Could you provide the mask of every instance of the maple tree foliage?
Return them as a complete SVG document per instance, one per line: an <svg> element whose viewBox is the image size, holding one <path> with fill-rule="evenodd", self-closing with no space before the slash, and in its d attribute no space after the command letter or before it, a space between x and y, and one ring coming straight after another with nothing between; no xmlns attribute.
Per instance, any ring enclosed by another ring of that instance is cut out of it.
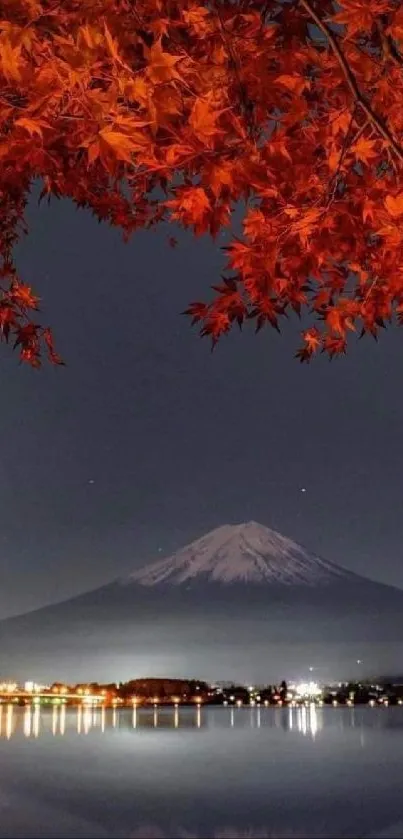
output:
<svg viewBox="0 0 403 839"><path fill-rule="evenodd" d="M344 352L349 331L376 335L388 320L403 321L403 3L394 0L179 0L0 0L0 335L20 348L21 359L38 367L45 346L52 362L62 363L54 348L51 331L36 322L38 299L18 275L12 253L26 231L24 217L32 186L39 180L42 185L41 197L67 197L130 236L135 230L171 221L193 231L195 235L216 234L230 225L235 207L244 202L243 234L224 248L227 260L224 277L210 302L193 302L187 312L214 343L233 326L252 319L258 329L266 323L276 328L288 312L305 313L312 319L297 355L306 361L319 349L332 356Z"/></svg>

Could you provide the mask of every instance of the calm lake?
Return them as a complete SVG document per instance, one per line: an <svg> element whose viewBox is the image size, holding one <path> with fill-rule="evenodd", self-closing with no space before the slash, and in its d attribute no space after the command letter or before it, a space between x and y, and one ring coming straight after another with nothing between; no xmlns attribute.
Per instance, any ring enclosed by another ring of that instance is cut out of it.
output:
<svg viewBox="0 0 403 839"><path fill-rule="evenodd" d="M246 708L126 710L112 711L53 708L16 708L0 705L0 838L37 837L145 837L159 839L249 838L256 837L403 837L403 708L316 708L298 709Z"/></svg>

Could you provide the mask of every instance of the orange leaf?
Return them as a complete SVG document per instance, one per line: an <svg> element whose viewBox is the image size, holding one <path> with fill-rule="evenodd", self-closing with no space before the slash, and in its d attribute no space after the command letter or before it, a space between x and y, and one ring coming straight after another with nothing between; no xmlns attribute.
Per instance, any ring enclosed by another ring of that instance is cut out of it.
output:
<svg viewBox="0 0 403 839"><path fill-rule="evenodd" d="M110 32L105 21L104 28L105 40L110 54L114 60L119 60L119 52L117 43Z"/></svg>
<svg viewBox="0 0 403 839"><path fill-rule="evenodd" d="M127 99L141 103L142 105L146 105L148 101L149 91L149 87L145 79L138 75L136 78L124 84L124 94Z"/></svg>
<svg viewBox="0 0 403 839"><path fill-rule="evenodd" d="M197 99L194 104L190 115L189 122L192 129L198 138L202 140L205 140L218 133L224 133L218 131L216 124L217 119L219 115L216 111L212 110L209 102L202 99Z"/></svg>
<svg viewBox="0 0 403 839"><path fill-rule="evenodd" d="M174 66L181 60L181 56L176 56L162 51L161 38L148 50L149 64L146 71L149 79L155 84L172 81L174 79L180 79L180 76Z"/></svg>
<svg viewBox="0 0 403 839"><path fill-rule="evenodd" d="M384 202L387 209L390 215L394 218L398 218L403 215L403 191L396 196L387 195Z"/></svg>
<svg viewBox="0 0 403 839"><path fill-rule="evenodd" d="M43 128L50 128L49 124L43 120L36 120L25 117L21 117L15 121L15 125L19 126L23 128L32 136L36 134L42 138L43 134Z"/></svg>
<svg viewBox="0 0 403 839"><path fill-rule="evenodd" d="M21 79L21 68L20 64L21 60L21 47L19 46L13 47L9 39L3 37L0 41L0 55L1 69L4 76L9 82L19 82Z"/></svg>
<svg viewBox="0 0 403 839"><path fill-rule="evenodd" d="M128 136L120 132L104 129L99 134L100 138L119 160L123 160L132 163L133 159L133 154L148 142L145 136L138 134L135 141L132 136Z"/></svg>
<svg viewBox="0 0 403 839"><path fill-rule="evenodd" d="M289 75L284 75L277 76L276 82L281 85L285 87L289 90L297 94L301 94L306 87L309 87L309 83L306 79L299 76Z"/></svg>
<svg viewBox="0 0 403 839"><path fill-rule="evenodd" d="M319 332L316 327L306 330L303 334L303 338L309 352L311 353L316 352L319 348L321 344L321 337Z"/></svg>
<svg viewBox="0 0 403 839"><path fill-rule="evenodd" d="M362 137L351 147L351 151L355 154L355 156L361 160L365 163L369 163L372 159L377 157L379 153L376 149L377 141L373 140L366 139Z"/></svg>

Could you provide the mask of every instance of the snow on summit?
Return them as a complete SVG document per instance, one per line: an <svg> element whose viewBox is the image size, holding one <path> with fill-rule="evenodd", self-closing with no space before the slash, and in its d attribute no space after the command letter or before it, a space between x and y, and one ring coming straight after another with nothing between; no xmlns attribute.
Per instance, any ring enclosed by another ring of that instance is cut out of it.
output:
<svg viewBox="0 0 403 839"><path fill-rule="evenodd" d="M324 584L338 577L350 576L349 572L310 553L293 541L270 529L252 521L244 524L221 526L167 558L156 562L131 574L129 580L145 586L165 583L176 585L204 580L226 584L238 582L253 583L275 583L287 585L305 585L312 586Z"/></svg>

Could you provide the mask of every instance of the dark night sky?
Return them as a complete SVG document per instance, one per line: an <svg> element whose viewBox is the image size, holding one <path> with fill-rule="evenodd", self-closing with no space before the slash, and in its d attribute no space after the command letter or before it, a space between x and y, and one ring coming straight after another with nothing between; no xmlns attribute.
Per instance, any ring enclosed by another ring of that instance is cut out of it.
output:
<svg viewBox="0 0 403 839"><path fill-rule="evenodd" d="M2 381L0 504L0 617L12 614L95 587L182 546L217 525L254 519L278 530L315 551L354 570L403 587L402 443L403 403L401 388L403 334L396 329L384 334L378 345L368 339L351 345L349 358L330 364L325 358L303 367L292 357L298 343L298 321L279 336L273 332L235 334L222 342L214 355L180 313L190 301L208 296L209 285L217 281L225 262L217 244L180 233L181 246L173 251L165 242L168 229L138 234L125 246L119 234L66 203L31 210L31 235L18 250L21 275L42 296L44 319L53 325L59 350L69 364L66 369L47 368L39 373L18 366L17 357L4 347L0 354Z"/></svg>

